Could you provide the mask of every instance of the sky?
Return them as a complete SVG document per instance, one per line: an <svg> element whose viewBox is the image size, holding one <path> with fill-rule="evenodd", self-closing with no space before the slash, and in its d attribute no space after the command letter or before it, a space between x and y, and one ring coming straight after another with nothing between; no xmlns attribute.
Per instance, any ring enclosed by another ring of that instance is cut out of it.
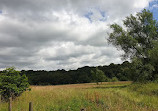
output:
<svg viewBox="0 0 158 111"><path fill-rule="evenodd" d="M4 68L13 66L20 70L24 69L27 70L52 70L63 69L67 70L72 69L76 69L80 67L87 66L110 65L108 64L113 63L117 64L122 62L120 55L124 53L118 50L113 46L107 43L108 34L111 30L110 31L109 25L114 23L121 24L123 19L130 14L135 14L146 8L150 10L154 13L154 17L158 20L158 0L0 0L0 69L3 70Z"/></svg>

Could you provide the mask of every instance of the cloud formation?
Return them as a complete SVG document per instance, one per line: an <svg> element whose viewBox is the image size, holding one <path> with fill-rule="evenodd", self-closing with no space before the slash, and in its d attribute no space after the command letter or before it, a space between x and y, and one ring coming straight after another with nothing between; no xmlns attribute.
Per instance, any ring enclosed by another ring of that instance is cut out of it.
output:
<svg viewBox="0 0 158 111"><path fill-rule="evenodd" d="M116 50L113 46L107 44L107 34L110 30L108 25L115 22L121 25L121 20L130 14L134 14L139 11L148 6L151 0L97 0L59 0L61 1L53 0L0 0L0 54L0 69L10 66L14 66L20 69L37 69L41 70L70 69L75 69L86 65L91 66L103 65L112 63L121 63L120 54L124 53Z"/></svg>

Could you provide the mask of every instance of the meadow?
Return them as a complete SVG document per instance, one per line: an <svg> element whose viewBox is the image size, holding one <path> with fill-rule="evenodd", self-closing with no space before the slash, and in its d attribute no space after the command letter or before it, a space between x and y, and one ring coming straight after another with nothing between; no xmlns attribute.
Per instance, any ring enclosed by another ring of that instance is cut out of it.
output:
<svg viewBox="0 0 158 111"><path fill-rule="evenodd" d="M17 98L12 102L13 110L14 111L28 111L29 107L30 100L33 104L33 111L81 111L79 110L84 109L87 111L158 111L158 84L156 83L140 84L132 84L132 82L106 82L101 84L97 85L94 83L65 85L47 86L31 86L31 91L24 92L21 96ZM8 107L8 103L1 103L0 106L0 111L7 111Z"/></svg>

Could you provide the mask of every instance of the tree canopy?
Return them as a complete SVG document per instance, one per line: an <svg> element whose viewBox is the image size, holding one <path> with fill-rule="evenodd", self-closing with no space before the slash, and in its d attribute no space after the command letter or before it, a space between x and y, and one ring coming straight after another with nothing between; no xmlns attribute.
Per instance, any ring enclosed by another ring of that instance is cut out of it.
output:
<svg viewBox="0 0 158 111"><path fill-rule="evenodd" d="M63 69L61 70L48 71L44 70L22 70L20 74L22 77L22 75L26 75L28 78L28 80L29 84L34 85L50 85L67 84L71 84L84 83L88 83L95 82L93 75L92 76L91 71L95 71L96 69L97 68L102 71L107 78L103 81L106 82L113 81L111 80L115 77L120 81L126 81L131 80L131 76L129 72L128 74L126 70L132 65L127 61L126 61L121 64L115 64L111 63L110 65L99 66L97 67L91 66L86 66L79 68L75 70L69 70L67 71ZM0 76L3 72L4 71L0 71ZM100 83L102 81L101 79Z"/></svg>
<svg viewBox="0 0 158 111"><path fill-rule="evenodd" d="M8 100L9 97L15 98L16 97L21 95L19 94L21 94L28 89L29 86L28 79L26 76L27 75L22 74L24 75L20 75L21 72L14 69L16 68L12 67L9 67L11 68L6 68L5 71L4 69L0 75L0 94L2 95L3 99Z"/></svg>

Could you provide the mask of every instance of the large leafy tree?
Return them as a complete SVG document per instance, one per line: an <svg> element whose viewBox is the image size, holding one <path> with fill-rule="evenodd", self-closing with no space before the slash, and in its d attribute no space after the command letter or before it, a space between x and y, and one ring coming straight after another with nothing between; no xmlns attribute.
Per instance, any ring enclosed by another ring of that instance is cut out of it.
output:
<svg viewBox="0 0 158 111"><path fill-rule="evenodd" d="M3 99L7 100L11 97L14 98L21 95L23 92L29 89L28 86L29 88L28 78L24 75L20 75L21 72L14 69L16 68L12 67L9 67L11 68L7 68L0 73L0 94L2 95Z"/></svg>
<svg viewBox="0 0 158 111"><path fill-rule="evenodd" d="M113 31L109 34L109 37L108 42L111 43L119 49L123 50L124 52L124 54L122 56L123 59L127 59L127 58L133 61L133 67L130 68L136 71L134 80L137 81L141 80L142 81L147 80L151 80L155 79L158 72L158 68L157 67L158 61L157 57L158 53L158 23L155 19L154 21L153 14L148 10L144 9L143 11L138 13L135 15L131 15L125 18L127 19L123 20L123 26L121 26L117 24L113 24L110 26Z"/></svg>

